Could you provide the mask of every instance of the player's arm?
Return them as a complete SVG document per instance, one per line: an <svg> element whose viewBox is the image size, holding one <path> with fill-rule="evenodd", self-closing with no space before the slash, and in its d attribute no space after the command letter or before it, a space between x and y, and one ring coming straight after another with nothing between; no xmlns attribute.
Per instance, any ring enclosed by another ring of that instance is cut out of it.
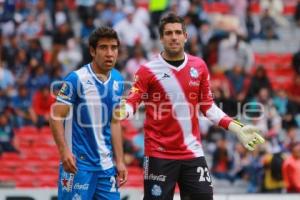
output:
<svg viewBox="0 0 300 200"><path fill-rule="evenodd" d="M128 173L125 164L124 159L123 142L121 128L120 122L113 114L113 117L111 123L111 128L112 144L114 151L115 158L118 175L117 179L118 179L119 186L121 186L127 181L127 177Z"/></svg>
<svg viewBox="0 0 300 200"><path fill-rule="evenodd" d="M209 82L210 80L209 73L205 64L204 63L204 68L203 73L201 79L200 90L199 94L200 108L201 112L211 121L216 125L220 126L236 134L236 135L245 148L252 151L254 150L256 145L264 143L264 139L259 135L260 131L255 127L251 125L245 125L238 122L234 120L228 116L219 108L214 104Z"/></svg>
<svg viewBox="0 0 300 200"><path fill-rule="evenodd" d="M53 136L59 151L60 156L65 172L75 173L77 171L75 158L71 151L68 147L65 140L64 135L64 129L63 122L70 112L72 105L76 102L77 98L77 86L78 78L76 74L73 72L66 77L62 86L56 98L58 100L53 104L51 108L50 120L49 120L52 131Z"/></svg>
<svg viewBox="0 0 300 200"><path fill-rule="evenodd" d="M73 155L67 145L64 136L64 132L63 121L67 116L70 110L70 105L64 104L66 103L57 102L53 104L51 108L52 110L49 121L53 136L58 149L63 166L65 171L68 172L72 173L76 173L77 170L74 156Z"/></svg>

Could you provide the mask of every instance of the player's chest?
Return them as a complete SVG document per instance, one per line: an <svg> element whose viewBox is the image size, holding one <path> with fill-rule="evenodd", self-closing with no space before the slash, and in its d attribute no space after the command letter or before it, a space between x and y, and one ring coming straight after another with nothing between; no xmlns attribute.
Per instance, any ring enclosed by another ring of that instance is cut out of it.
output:
<svg viewBox="0 0 300 200"><path fill-rule="evenodd" d="M171 69L164 70L154 73L154 77L151 85L151 89L153 93L163 93L174 94L183 93L188 94L193 93L197 93L199 92L201 76L201 71L195 67L190 67L188 68L179 70L179 71Z"/></svg>
<svg viewBox="0 0 300 200"><path fill-rule="evenodd" d="M121 90L119 82L113 80L105 84L103 84L96 82L91 82L91 84L84 84L82 88L82 97L84 97L84 99L91 99L97 101L105 102L109 103L109 102L113 103L114 101L118 101L118 99L120 96L120 90Z"/></svg>

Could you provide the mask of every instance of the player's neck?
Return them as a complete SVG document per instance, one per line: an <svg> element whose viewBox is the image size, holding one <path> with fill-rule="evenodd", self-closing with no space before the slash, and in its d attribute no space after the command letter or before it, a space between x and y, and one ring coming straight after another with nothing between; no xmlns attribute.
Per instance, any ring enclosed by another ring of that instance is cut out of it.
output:
<svg viewBox="0 0 300 200"><path fill-rule="evenodd" d="M177 54L171 54L166 51L163 51L161 54L161 55L165 60L172 61L176 61L183 60L184 58L184 53L183 51Z"/></svg>
<svg viewBox="0 0 300 200"><path fill-rule="evenodd" d="M93 62L92 62L91 66L92 70L100 81L101 80L102 82L106 82L104 81L108 80L110 74L110 70L108 71L103 70L99 67Z"/></svg>

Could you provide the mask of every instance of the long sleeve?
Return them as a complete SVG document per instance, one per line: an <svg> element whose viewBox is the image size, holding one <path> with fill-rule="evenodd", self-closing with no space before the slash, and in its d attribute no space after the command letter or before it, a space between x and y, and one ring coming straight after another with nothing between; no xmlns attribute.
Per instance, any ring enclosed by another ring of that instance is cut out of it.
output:
<svg viewBox="0 0 300 200"><path fill-rule="evenodd" d="M199 97L200 109L203 114L211 121L216 125L218 125L226 129L228 129L229 124L232 120L232 118L228 117L221 109L216 106L213 100L213 95L210 88L210 82L209 84L210 78L209 73L207 68L205 64L204 64L203 71L200 83L200 88Z"/></svg>

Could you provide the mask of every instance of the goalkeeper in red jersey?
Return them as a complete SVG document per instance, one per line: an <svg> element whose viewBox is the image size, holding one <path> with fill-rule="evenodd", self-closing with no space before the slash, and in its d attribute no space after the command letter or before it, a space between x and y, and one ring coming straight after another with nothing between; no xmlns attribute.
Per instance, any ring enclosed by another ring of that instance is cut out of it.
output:
<svg viewBox="0 0 300 200"><path fill-rule="evenodd" d="M229 117L220 109L214 104L209 83L210 79L208 70L204 61L200 58L189 55L184 52L184 45L187 39L187 35L183 19L171 13L161 20L159 28L160 40L164 49L156 58L140 67L135 76L135 80L130 93L126 100L123 101L120 107L119 114L121 118L129 118L134 114L137 109L139 104L143 101L145 105L146 118L144 127L145 135L144 183L144 200L148 200L152 199L167 200L173 199L175 186L178 183L181 199L198 200L213 200L213 190L212 183L208 168L205 160L201 142L198 115L200 111L215 124L234 132L245 147L249 150L254 150L257 144L264 143L264 139L258 134L260 132L254 126L241 124Z"/></svg>

